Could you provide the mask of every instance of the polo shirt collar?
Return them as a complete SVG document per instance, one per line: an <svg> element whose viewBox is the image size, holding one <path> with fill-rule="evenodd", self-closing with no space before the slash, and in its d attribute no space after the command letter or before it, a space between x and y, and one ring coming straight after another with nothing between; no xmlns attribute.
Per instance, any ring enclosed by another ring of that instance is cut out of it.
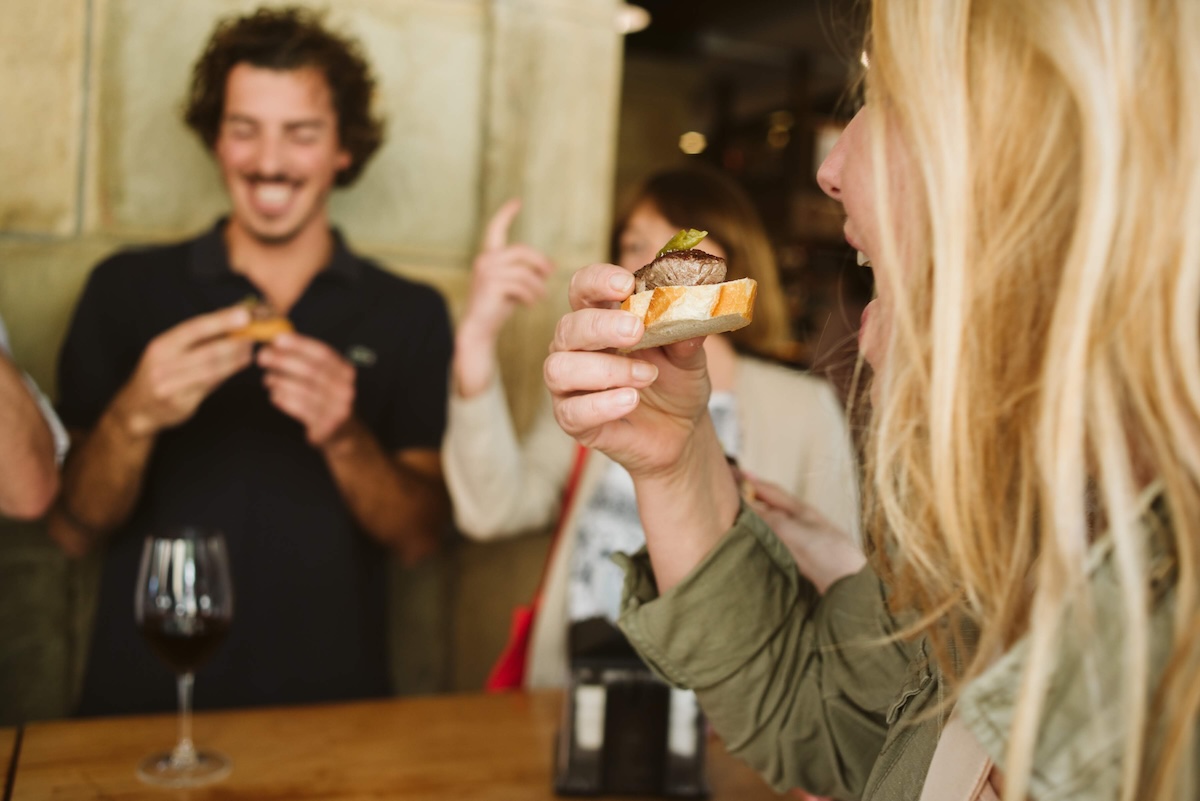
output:
<svg viewBox="0 0 1200 801"><path fill-rule="evenodd" d="M200 280L213 281L236 274L231 267L223 234L228 221L228 217L221 217L210 230L195 240L191 252L190 268L193 276ZM346 246L340 231L332 227L333 247L331 260L318 274L318 278L325 276L347 282L355 282L361 274L361 267Z"/></svg>

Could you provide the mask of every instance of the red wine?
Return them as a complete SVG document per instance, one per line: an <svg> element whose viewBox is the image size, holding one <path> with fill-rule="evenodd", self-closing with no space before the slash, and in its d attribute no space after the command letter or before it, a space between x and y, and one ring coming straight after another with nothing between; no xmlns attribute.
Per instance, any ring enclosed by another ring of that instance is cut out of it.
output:
<svg viewBox="0 0 1200 801"><path fill-rule="evenodd" d="M208 660L223 641L229 629L230 621L220 617L178 617L174 615L146 615L138 628L155 652L177 673L193 672Z"/></svg>

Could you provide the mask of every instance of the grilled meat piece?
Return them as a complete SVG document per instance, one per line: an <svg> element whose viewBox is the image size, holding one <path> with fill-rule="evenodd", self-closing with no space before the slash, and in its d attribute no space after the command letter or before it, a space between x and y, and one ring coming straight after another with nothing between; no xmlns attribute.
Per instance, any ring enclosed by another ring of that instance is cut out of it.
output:
<svg viewBox="0 0 1200 801"><path fill-rule="evenodd" d="M722 283L726 278L726 264L724 259L697 249L679 251L671 251L663 254L634 273L635 281L635 293L651 290L663 286L689 286Z"/></svg>

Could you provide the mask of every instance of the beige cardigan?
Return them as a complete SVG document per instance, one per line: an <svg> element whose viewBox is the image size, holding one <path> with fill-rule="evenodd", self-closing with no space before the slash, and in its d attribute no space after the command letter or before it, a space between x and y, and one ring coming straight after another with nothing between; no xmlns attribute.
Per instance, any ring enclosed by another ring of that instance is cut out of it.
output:
<svg viewBox="0 0 1200 801"><path fill-rule="evenodd" d="M459 530L476 541L500 540L549 525L555 518L575 452L575 441L562 432L546 406L523 441L517 441L501 385L498 381L478 396L464 400L451 393L448 427L443 446L444 467ZM858 535L858 495L852 447L841 406L828 382L793 370L751 358L739 357L735 390L741 437L739 463L755 475L784 487L844 529ZM526 682L528 687L554 687L566 684L566 589L569 564L581 513L610 461L602 453L590 453L548 572L541 607L533 629Z"/></svg>

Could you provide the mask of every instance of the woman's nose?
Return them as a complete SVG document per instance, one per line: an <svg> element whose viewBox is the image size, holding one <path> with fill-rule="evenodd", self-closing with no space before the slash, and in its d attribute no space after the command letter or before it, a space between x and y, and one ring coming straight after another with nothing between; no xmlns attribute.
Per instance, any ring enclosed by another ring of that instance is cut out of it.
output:
<svg viewBox="0 0 1200 801"><path fill-rule="evenodd" d="M859 121L859 116L864 112L860 109L843 131L822 163L817 173L818 184L829 197L840 201L841 195L843 170L848 147L849 137Z"/></svg>
<svg viewBox="0 0 1200 801"><path fill-rule="evenodd" d="M820 166L817 173L817 181L822 191L832 199L840 201L842 169L844 162L843 134L837 141Z"/></svg>

